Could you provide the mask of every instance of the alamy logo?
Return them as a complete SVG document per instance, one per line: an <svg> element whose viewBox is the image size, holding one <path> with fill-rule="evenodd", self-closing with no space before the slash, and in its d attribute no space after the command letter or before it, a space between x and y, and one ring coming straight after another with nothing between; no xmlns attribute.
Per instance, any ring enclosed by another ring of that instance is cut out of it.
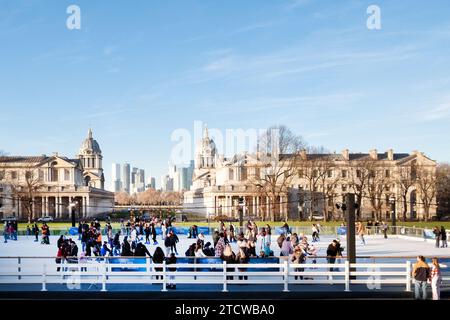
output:
<svg viewBox="0 0 450 320"><path fill-rule="evenodd" d="M371 30L380 30L381 28L381 10L379 6L375 5L370 5L367 9L367 14L369 14L369 16L366 23L368 29Z"/></svg>
<svg viewBox="0 0 450 320"><path fill-rule="evenodd" d="M374 275L369 276L366 282L367 288L370 290L381 289L381 276L379 275L380 271L380 268L378 267L369 267L367 270L367 272L372 274Z"/></svg>
<svg viewBox="0 0 450 320"><path fill-rule="evenodd" d="M70 290L80 290L81 288L81 276L79 271L76 271L69 275L66 280L66 287Z"/></svg>
<svg viewBox="0 0 450 320"><path fill-rule="evenodd" d="M66 25L69 30L72 30L77 29L77 30L81 29L81 10L79 6L75 5L71 5L67 7L66 13L71 15L67 18L66 23Z"/></svg>

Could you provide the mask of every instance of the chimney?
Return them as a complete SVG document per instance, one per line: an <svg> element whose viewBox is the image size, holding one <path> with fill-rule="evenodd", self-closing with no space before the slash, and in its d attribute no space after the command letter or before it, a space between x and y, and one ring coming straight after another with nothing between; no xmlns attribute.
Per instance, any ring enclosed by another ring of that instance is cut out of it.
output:
<svg viewBox="0 0 450 320"><path fill-rule="evenodd" d="M343 156L345 160L349 160L349 151L348 149L344 149L342 152L342 156Z"/></svg>
<svg viewBox="0 0 450 320"><path fill-rule="evenodd" d="M302 160L307 160L307 153L305 149L301 149L299 153Z"/></svg>
<svg viewBox="0 0 450 320"><path fill-rule="evenodd" d="M393 149L389 149L387 152L388 159L389 161L393 161L394 159L394 153Z"/></svg>
<svg viewBox="0 0 450 320"><path fill-rule="evenodd" d="M373 160L378 160L378 156L377 149L373 149L369 151L370 158Z"/></svg>

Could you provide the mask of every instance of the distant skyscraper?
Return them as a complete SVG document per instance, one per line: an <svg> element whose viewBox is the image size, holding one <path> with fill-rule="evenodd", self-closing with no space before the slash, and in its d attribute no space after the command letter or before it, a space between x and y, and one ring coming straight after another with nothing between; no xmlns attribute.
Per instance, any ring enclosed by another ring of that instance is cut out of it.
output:
<svg viewBox="0 0 450 320"><path fill-rule="evenodd" d="M130 173L131 175L130 168L130 164L126 163L122 165L122 188L124 192L130 193Z"/></svg>
<svg viewBox="0 0 450 320"><path fill-rule="evenodd" d="M192 177L194 169L194 162L193 159L188 167L178 167L174 165L169 165L169 172L168 176L172 181L173 191L178 191L189 190L192 183ZM167 181L167 177L163 175L162 182ZM164 189L164 185L162 188Z"/></svg>
<svg viewBox="0 0 450 320"><path fill-rule="evenodd" d="M151 188L156 189L156 181L155 177L151 177L150 182L151 180L150 186L151 184Z"/></svg>
<svg viewBox="0 0 450 320"><path fill-rule="evenodd" d="M165 175L161 177L161 189L164 191L173 191L173 177L172 179L169 175Z"/></svg>
<svg viewBox="0 0 450 320"><path fill-rule="evenodd" d="M122 191L121 190L122 186L121 179L120 164L114 163L112 165L112 172L111 187L111 191L116 192Z"/></svg>

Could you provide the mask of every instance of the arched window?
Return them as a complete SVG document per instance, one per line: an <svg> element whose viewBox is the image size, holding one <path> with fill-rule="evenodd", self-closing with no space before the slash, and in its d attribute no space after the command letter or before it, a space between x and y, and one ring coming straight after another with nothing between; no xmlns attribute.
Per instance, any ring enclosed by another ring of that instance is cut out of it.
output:
<svg viewBox="0 0 450 320"><path fill-rule="evenodd" d="M57 182L58 180L58 168L55 168L55 167L57 164L56 160L55 162L52 162L50 171L51 173L51 181L53 182Z"/></svg>
<svg viewBox="0 0 450 320"><path fill-rule="evenodd" d="M87 175L84 179L85 183L85 186L89 186L90 184L90 180L92 179L88 176Z"/></svg>

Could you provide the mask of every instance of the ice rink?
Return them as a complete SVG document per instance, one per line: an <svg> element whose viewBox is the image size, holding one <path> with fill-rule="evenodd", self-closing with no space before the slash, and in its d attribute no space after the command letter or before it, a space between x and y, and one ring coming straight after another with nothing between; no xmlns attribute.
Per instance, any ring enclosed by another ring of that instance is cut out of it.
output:
<svg viewBox="0 0 450 320"><path fill-rule="evenodd" d="M426 241L420 238L409 238L391 235L386 239L379 235L365 236L366 241L365 245L361 244L357 237L356 242L357 256L414 256L418 255L431 256L446 256L450 255L450 248L435 248L434 243L430 241ZM51 236L50 245L40 244L40 237L38 242L34 242L34 237L28 236L19 236L17 241L8 240L8 243L0 242L0 257L11 256L34 257L48 257L55 256L57 252L56 242L59 236ZM337 237L323 235L319 242L313 244L318 248L318 256L325 256L328 244ZM188 247L196 240L189 239L184 235L179 235L180 241L177 246L179 256L183 256ZM275 256L279 256L279 248L276 242L278 235L272 237L272 243L271 248L274 252ZM151 254L155 249L159 245L164 249L164 241L158 236L158 245L146 245ZM343 247L346 248L346 240L344 235L340 240ZM71 238L76 241L81 252L81 243L76 236ZM206 236L205 242L212 242L212 236ZM256 248L258 253L261 248L261 243L259 240ZM233 250L237 253L237 247L236 243L232 243Z"/></svg>

